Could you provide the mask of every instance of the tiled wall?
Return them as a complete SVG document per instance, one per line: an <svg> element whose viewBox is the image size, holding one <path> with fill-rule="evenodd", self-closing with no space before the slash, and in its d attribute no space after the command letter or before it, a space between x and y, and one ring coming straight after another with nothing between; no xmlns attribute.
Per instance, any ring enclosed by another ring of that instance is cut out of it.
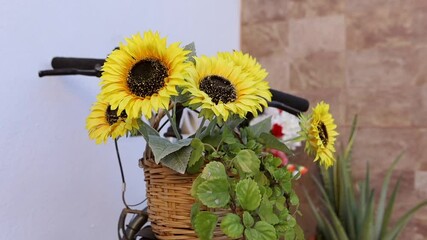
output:
<svg viewBox="0 0 427 240"><path fill-rule="evenodd" d="M357 135L353 164L355 176L359 178L364 174L366 162L370 162L375 186L380 186L386 169L400 152L405 151L404 156L398 165L394 179L401 175L403 180L395 212L397 216L422 199L427 199L427 0L242 0L242 50L250 53L257 58L270 73L269 78L272 87L278 89L305 97L314 103L322 99L331 104L332 111L342 133L341 140L345 140L354 115L358 114L360 128ZM427 239L427 209L422 209L410 223L403 236L407 239ZM312 226L311 216L303 219Z"/></svg>

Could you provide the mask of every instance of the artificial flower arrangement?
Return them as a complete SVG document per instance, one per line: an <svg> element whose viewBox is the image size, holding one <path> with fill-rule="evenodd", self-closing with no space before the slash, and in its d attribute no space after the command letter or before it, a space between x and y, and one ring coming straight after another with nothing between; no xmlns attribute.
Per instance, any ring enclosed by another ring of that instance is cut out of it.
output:
<svg viewBox="0 0 427 240"><path fill-rule="evenodd" d="M278 239L284 237L288 239L303 239L303 234L294 217L298 210L299 200L292 187L292 181L297 178L284 165L281 158L271 152L282 152L292 157L292 152L285 143L274 135L276 128L271 131L272 117L243 128L241 124L249 113L256 116L266 108L272 96L266 79L267 73L254 58L239 51L223 52L213 57L197 57L192 44L182 47L177 42L167 45L166 38L161 38L159 33L148 31L141 35L137 34L129 38L108 56L102 68L101 91L86 124L90 137L98 143L106 142L109 137L115 139L132 134L141 134L147 143L142 163L147 184L147 192L150 220L158 239ZM330 166L334 163L334 143L337 135L335 122L326 103L320 102L309 115L299 116L300 131L294 136L290 136L286 141L305 141L305 150L323 165ZM178 106L183 106L197 112L201 120L196 132L190 136L182 137L177 127L176 116ZM164 122L169 122L177 138L173 141L160 135Z"/></svg>

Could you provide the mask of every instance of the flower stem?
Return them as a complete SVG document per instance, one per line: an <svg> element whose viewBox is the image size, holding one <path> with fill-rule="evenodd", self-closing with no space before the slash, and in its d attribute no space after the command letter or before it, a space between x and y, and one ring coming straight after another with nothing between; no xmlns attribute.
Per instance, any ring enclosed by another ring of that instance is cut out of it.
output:
<svg viewBox="0 0 427 240"><path fill-rule="evenodd" d="M176 105L177 104L173 103L173 108L172 110L173 118L167 109L165 112L171 124L171 126L177 139L180 140L182 139L181 135L180 135L178 130L177 128L175 116L176 116Z"/></svg>
<svg viewBox="0 0 427 240"><path fill-rule="evenodd" d="M197 129L196 133L195 138L199 138L200 134L201 134L201 130L206 120L206 119L207 118L203 117L198 129Z"/></svg>

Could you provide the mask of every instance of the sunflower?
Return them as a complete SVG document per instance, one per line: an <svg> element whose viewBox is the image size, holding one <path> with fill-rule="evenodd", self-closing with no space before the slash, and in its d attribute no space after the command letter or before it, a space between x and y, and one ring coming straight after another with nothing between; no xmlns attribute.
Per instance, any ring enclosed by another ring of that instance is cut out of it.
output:
<svg viewBox="0 0 427 240"><path fill-rule="evenodd" d="M107 58L105 63L102 68L103 72L101 79L102 94L111 105L113 109L118 109L118 114L125 110L130 118L137 118L143 115L150 119L153 111L158 112L159 108L169 108L170 97L178 94L176 87L184 82L184 75L190 63L186 62L188 52L180 47L180 43L173 43L167 47L166 38L160 38L159 34L149 31L144 33L143 37L139 34L134 35L130 38L126 39L126 44L120 44L119 49L113 51Z"/></svg>
<svg viewBox="0 0 427 240"><path fill-rule="evenodd" d="M230 60L237 66L241 67L243 72L247 73L253 77L255 81L260 81L264 80L267 76L268 74L266 70L262 68L262 66L257 62L255 58L246 53L246 54L240 51L234 51L232 52L219 52L218 55L219 58Z"/></svg>
<svg viewBox="0 0 427 240"><path fill-rule="evenodd" d="M329 112L329 104L327 104L322 101L314 107L311 115L307 117L302 116L300 117L301 121L302 135L306 137L306 142L305 149L308 154L315 155L314 161L319 160L321 164L327 167L334 165L335 159L334 154L335 150L334 143L338 134L336 130L336 125L333 117Z"/></svg>
<svg viewBox="0 0 427 240"><path fill-rule="evenodd" d="M194 57L195 63L192 68L188 68L188 80L183 93L189 92L193 97L189 102L190 107L195 108L201 108L201 114L210 120L215 115L221 121L226 121L231 114L236 114L243 118L249 113L256 115L258 110L262 110L262 106L267 107L267 101L271 101L271 95L269 88L265 88L263 81L255 81L253 77L248 74L243 72L241 67L236 66L232 61L223 58L209 57L204 56L200 57Z"/></svg>
<svg viewBox="0 0 427 240"><path fill-rule="evenodd" d="M118 115L117 110L112 108L111 105L104 101L98 100L92 107L91 112L88 117L86 121L86 129L88 130L90 139L96 140L97 145L107 141L108 137L112 137L114 139L125 135L129 131L133 129L138 127L137 120L128 118L126 111L123 111Z"/></svg>

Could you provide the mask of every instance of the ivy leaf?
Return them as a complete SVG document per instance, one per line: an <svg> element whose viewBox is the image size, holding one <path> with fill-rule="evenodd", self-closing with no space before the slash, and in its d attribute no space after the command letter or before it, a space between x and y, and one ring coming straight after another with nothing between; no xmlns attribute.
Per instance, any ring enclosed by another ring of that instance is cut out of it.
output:
<svg viewBox="0 0 427 240"><path fill-rule="evenodd" d="M247 128L255 137L259 137L262 133L266 133L270 132L271 128L271 117L269 117L265 119L258 123L248 127Z"/></svg>
<svg viewBox="0 0 427 240"><path fill-rule="evenodd" d="M155 159L155 161L158 165L159 161L168 155L179 150L184 147L189 145L191 143L191 139L182 139L178 141L175 143L173 143L166 139L162 137L155 135L149 135L148 138L148 143L150 147L153 152Z"/></svg>
<svg viewBox="0 0 427 240"><path fill-rule="evenodd" d="M294 228L296 236L295 240L303 240L305 239L304 235L304 231L302 229L299 225L296 225Z"/></svg>
<svg viewBox="0 0 427 240"><path fill-rule="evenodd" d="M214 230L215 230L216 224L217 224L218 216L210 212L202 211L204 212L199 212L195 217L194 224L194 228L198 236L201 240L208 240L212 239Z"/></svg>
<svg viewBox="0 0 427 240"><path fill-rule="evenodd" d="M249 212L245 211L244 210L243 217L243 222L245 227L247 228L251 228L254 224L254 219Z"/></svg>
<svg viewBox="0 0 427 240"><path fill-rule="evenodd" d="M197 189L200 184L205 181L200 175L193 181L192 185L191 192L190 192L192 197L197 198Z"/></svg>
<svg viewBox="0 0 427 240"><path fill-rule="evenodd" d="M199 139L198 138L194 138L191 142L191 146L193 149L192 153L191 154L190 159L188 164L190 167L196 164L200 159L204 150L204 146L203 142Z"/></svg>
<svg viewBox="0 0 427 240"><path fill-rule="evenodd" d="M201 204L199 202L195 202L192 206L190 214L191 218L191 223L194 228L195 225L195 219L197 215L200 211Z"/></svg>
<svg viewBox="0 0 427 240"><path fill-rule="evenodd" d="M290 201L292 205L298 205L299 203L299 199L295 192L293 190L290 194Z"/></svg>
<svg viewBox="0 0 427 240"><path fill-rule="evenodd" d="M227 176L224 165L220 162L216 161L211 161L206 165L201 174L201 177L206 180L221 179L227 179Z"/></svg>
<svg viewBox="0 0 427 240"><path fill-rule="evenodd" d="M285 209L286 198L283 196L281 196L277 198L275 204L275 205L277 209L277 210L282 211Z"/></svg>
<svg viewBox="0 0 427 240"><path fill-rule="evenodd" d="M182 174L184 174L188 164L192 149L190 146L186 146L174 152L161 159L160 163L165 166L170 168L173 170Z"/></svg>
<svg viewBox="0 0 427 240"><path fill-rule="evenodd" d="M205 205L210 208L218 208L226 206L230 200L229 188L229 184L227 179L214 179L202 182L197 188L197 198Z"/></svg>
<svg viewBox="0 0 427 240"><path fill-rule="evenodd" d="M282 142L273 135L270 133L269 133L264 132L260 134L260 139L261 143L263 143L266 148L269 148L276 149L285 153L289 155L293 155L293 152Z"/></svg>
<svg viewBox="0 0 427 240"><path fill-rule="evenodd" d="M258 215L260 216L261 220L271 224L274 225L278 223L279 223L279 219L277 215L273 212L273 205L268 199L266 196L264 196L259 208Z"/></svg>
<svg viewBox="0 0 427 240"><path fill-rule="evenodd" d="M204 164L205 162L204 163L204 158L200 158L198 161L191 166L188 166L186 172L189 174L195 174L200 172L200 170Z"/></svg>
<svg viewBox="0 0 427 240"><path fill-rule="evenodd" d="M229 237L233 239L241 237L243 233L244 229L243 225L241 224L241 220L239 216L235 214L231 213L228 213L223 219L220 226L222 231Z"/></svg>
<svg viewBox="0 0 427 240"><path fill-rule="evenodd" d="M266 175L262 172L260 172L254 176L254 180L260 185L258 186L265 186L270 184L270 182Z"/></svg>
<svg viewBox="0 0 427 240"><path fill-rule="evenodd" d="M233 158L233 162L234 166L238 169L241 174L239 175L243 175L247 174L251 176L255 176L259 172L260 166L260 161L258 157L252 150L246 149L241 151Z"/></svg>
<svg viewBox="0 0 427 240"><path fill-rule="evenodd" d="M222 140L224 143L231 144L236 143L238 141L234 135L233 129L232 131L226 124L222 129Z"/></svg>
<svg viewBox="0 0 427 240"><path fill-rule="evenodd" d="M238 201L244 210L247 210L252 211L258 208L259 205L261 200L261 196L259 188L257 184L254 180L250 179L243 179L238 182L236 186L236 196Z"/></svg>
<svg viewBox="0 0 427 240"><path fill-rule="evenodd" d="M277 239L276 232L275 228L271 225L269 223L262 221L260 221L255 224L254 228L247 228L244 233L247 240L266 240Z"/></svg>

